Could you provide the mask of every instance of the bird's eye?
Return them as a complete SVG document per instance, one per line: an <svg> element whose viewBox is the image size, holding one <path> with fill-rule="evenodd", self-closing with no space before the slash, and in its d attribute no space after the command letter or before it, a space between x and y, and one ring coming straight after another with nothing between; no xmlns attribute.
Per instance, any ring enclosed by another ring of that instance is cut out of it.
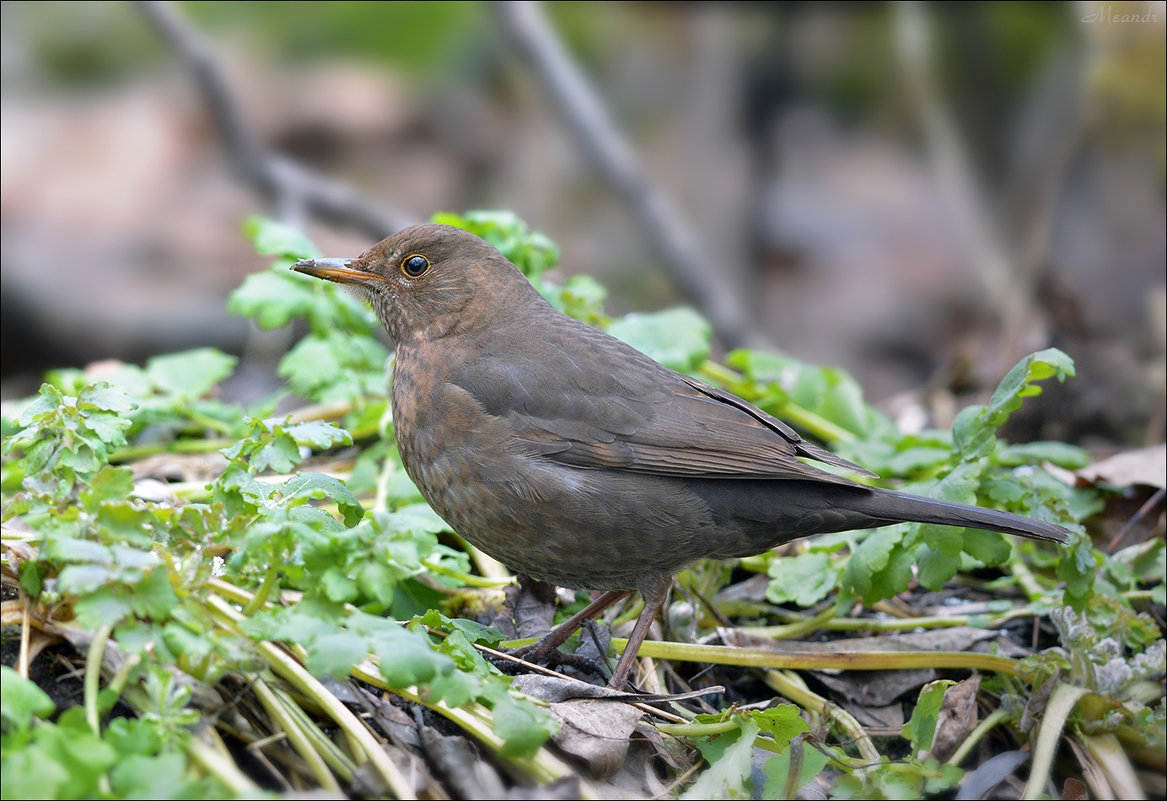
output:
<svg viewBox="0 0 1167 801"><path fill-rule="evenodd" d="M426 273L430 266L428 259L424 256L419 254L413 254L404 258L401 263L401 271L408 277L413 278L417 278Z"/></svg>

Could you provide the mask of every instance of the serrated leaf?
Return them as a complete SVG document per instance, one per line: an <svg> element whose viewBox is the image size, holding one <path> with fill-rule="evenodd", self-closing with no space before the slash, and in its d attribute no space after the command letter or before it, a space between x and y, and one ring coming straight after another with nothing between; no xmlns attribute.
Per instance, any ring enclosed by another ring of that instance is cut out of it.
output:
<svg viewBox="0 0 1167 801"><path fill-rule="evenodd" d="M377 656L381 674L392 687L399 688L425 683L435 676L453 669L453 663L450 658L434 650L424 634L408 630L395 623L361 614L350 617L350 626L369 637L372 652Z"/></svg>
<svg viewBox="0 0 1167 801"><path fill-rule="evenodd" d="M833 566L828 554L814 552L793 556L777 558L772 561L768 572L770 579L766 592L767 601L776 604L793 602L803 607L810 607L827 596L835 586L838 576L838 569Z"/></svg>
<svg viewBox="0 0 1167 801"><path fill-rule="evenodd" d="M779 749L785 748L795 736L810 731L810 726L801 716L801 709L793 704L781 703L769 709L751 712L750 717L758 726L760 731L770 734Z"/></svg>
<svg viewBox="0 0 1167 801"><path fill-rule="evenodd" d="M131 399L128 395L105 382L98 382L85 388L78 397L77 404L78 408L84 410L98 409L119 414L123 414L137 408L138 404Z"/></svg>
<svg viewBox="0 0 1167 801"><path fill-rule="evenodd" d="M41 386L35 399L24 408L14 419L15 424L22 427L26 427L32 423L39 417L53 413L64 403L64 397L60 391L48 383L41 384Z"/></svg>
<svg viewBox="0 0 1167 801"><path fill-rule="evenodd" d="M1006 564L1012 551L1012 546L1005 536L999 533L974 529L965 529L963 533L963 550L971 556L989 567L993 567Z"/></svg>
<svg viewBox="0 0 1167 801"><path fill-rule="evenodd" d="M607 332L664 365L681 372L695 370L708 357L712 330L709 322L691 308L681 307L658 312L629 314L612 322Z"/></svg>
<svg viewBox="0 0 1167 801"><path fill-rule="evenodd" d="M331 423L321 420L313 420L294 424L286 428L287 433L293 437L298 444L312 447L318 450L326 449L340 445L345 446L352 444L352 437L349 432Z"/></svg>
<svg viewBox="0 0 1167 801"><path fill-rule="evenodd" d="M557 309L574 318L599 327L606 328L609 321L603 312L603 304L607 291L599 282L587 275L572 276L562 287L555 287L545 282L541 290L545 296Z"/></svg>
<svg viewBox="0 0 1167 801"><path fill-rule="evenodd" d="M336 502L346 527L353 527L363 518L365 510L356 497L339 479L319 473L305 472L293 476L279 486L279 490L286 501L299 497L305 497L319 499L326 498Z"/></svg>
<svg viewBox="0 0 1167 801"><path fill-rule="evenodd" d="M334 632L313 638L305 644L308 652L306 664L310 672L317 676L330 675L336 678L343 678L352 670L353 666L364 660L368 652L367 644L365 638L349 632Z"/></svg>
<svg viewBox="0 0 1167 801"><path fill-rule="evenodd" d="M284 431L278 431L271 439L253 452L249 463L252 471L260 473L270 469L278 473L286 473L301 461L302 457L298 446L293 438Z"/></svg>
<svg viewBox="0 0 1167 801"><path fill-rule="evenodd" d="M126 444L125 432L134 425L132 420L107 413L97 413L89 415L85 418L86 427L93 433L94 437L86 437L92 453L103 462L109 452ZM96 469L100 465L95 464L91 469Z"/></svg>
<svg viewBox="0 0 1167 801"><path fill-rule="evenodd" d="M559 262L559 252L557 246L542 233L530 231L526 223L513 212L505 210L470 210L461 215L443 212L435 214L430 220L435 223L450 225L466 230L486 240L499 251L537 285L541 274Z"/></svg>
<svg viewBox="0 0 1167 801"><path fill-rule="evenodd" d="M187 398L199 398L233 372L238 359L213 348L206 347L152 358L146 364L146 373L161 391Z"/></svg>
<svg viewBox="0 0 1167 801"><path fill-rule="evenodd" d="M121 587L112 585L100 587L78 598L74 605L74 611L79 622L87 628L95 628L107 624L115 624L132 615L132 604Z"/></svg>
<svg viewBox="0 0 1167 801"><path fill-rule="evenodd" d="M436 609L430 609L421 618L421 622L430 628L452 634L456 631L461 633L470 642L478 643L493 647L505 639L500 631L493 626L486 626L471 620L460 618L449 618Z"/></svg>
<svg viewBox="0 0 1167 801"><path fill-rule="evenodd" d="M139 617L160 621L167 619L178 602L167 573L164 569L159 568L149 572L143 579L134 584L130 600L133 610Z"/></svg>

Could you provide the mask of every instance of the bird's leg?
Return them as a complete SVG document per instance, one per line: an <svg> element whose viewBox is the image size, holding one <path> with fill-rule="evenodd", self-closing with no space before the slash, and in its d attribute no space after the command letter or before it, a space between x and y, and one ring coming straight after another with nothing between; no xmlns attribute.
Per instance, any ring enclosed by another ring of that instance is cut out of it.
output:
<svg viewBox="0 0 1167 801"><path fill-rule="evenodd" d="M596 616L618 601L631 594L631 590L606 592L575 614L554 628L535 643L516 650L514 654L527 659L545 658L559 648L587 620Z"/></svg>
<svg viewBox="0 0 1167 801"><path fill-rule="evenodd" d="M666 600L671 583L671 575L666 573L642 585L639 589L644 600L644 607L636 622L611 678L607 686L614 689L621 689L625 683L640 647L648 632L649 627Z"/></svg>

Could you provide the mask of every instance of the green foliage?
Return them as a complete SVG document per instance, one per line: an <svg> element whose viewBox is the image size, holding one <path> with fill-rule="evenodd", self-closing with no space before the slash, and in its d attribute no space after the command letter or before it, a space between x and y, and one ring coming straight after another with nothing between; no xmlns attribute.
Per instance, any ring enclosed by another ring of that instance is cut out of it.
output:
<svg viewBox="0 0 1167 801"><path fill-rule="evenodd" d="M96 382L79 370L55 370L36 396L5 410L2 485L6 540L19 530L22 590L63 630L110 638L127 665L84 705L57 712L42 690L5 668L2 695L4 797L158 796L207 797L228 793L226 781L192 756L191 727L213 724L203 698L226 676L269 679L271 641L285 643L316 676L343 677L374 662L383 687L435 709L480 710L511 769L536 756L557 727L544 709L518 694L474 646L498 646L500 632L447 614L473 578L473 561L408 480L393 445L385 349L376 316L352 292L287 270L294 260L319 255L299 231L255 217L244 226L259 252L275 257L271 268L249 277L231 297L230 308L266 328L294 325L307 332L278 366L288 388L247 408L218 399L218 386L234 371L235 359L208 347L111 368ZM998 429L1044 379L1073 376L1073 363L1060 351L1043 351L1018 363L985 406L962 411L953 430L904 435L866 402L848 374L768 352L736 351L726 367L709 361L711 327L688 308L611 319L603 312L604 288L584 275L557 286L546 278L560 256L554 244L510 213L473 212L434 218L483 235L517 264L559 309L613 333L675 369L701 376L761 405L882 476L881 482L925 494L993 506L1075 527L1099 506L1096 494L1066 487L1041 466L1081 467L1086 453L1063 443L1007 444ZM1165 712L1147 692L1165 659L1154 623L1133 613L1123 594L1152 592L1163 603L1163 544L1137 546L1107 559L1079 536L1066 551L1016 544L984 532L906 525L815 538L786 560L756 557L746 564L768 574L767 602L841 609L893 596L915 579L938 590L960 569L993 568L1025 590L1035 610L1053 613L1064 643L1025 665L1033 682L1069 675L1107 702L1075 719L1082 731L1161 728ZM827 776L837 797L918 797L951 791L962 771L928 759L945 686L925 688L903 733L904 759L857 759L791 704L696 718L696 745L710 766L685 789L685 797L789 797L816 777ZM226 463L207 485L173 487L177 497L158 500L124 464L146 455L219 452ZM694 590L712 598L730 574L725 567L692 571ZM280 418L275 404L290 392L319 405L340 425L319 419L321 407ZM1019 679L1006 679L1000 690L1010 704L1026 691ZM94 727L119 699L134 711Z"/></svg>
<svg viewBox="0 0 1167 801"><path fill-rule="evenodd" d="M695 372L708 357L712 327L699 315L690 308L678 308L654 313L631 313L613 322L608 328L608 333L624 341L668 367L683 372Z"/></svg>

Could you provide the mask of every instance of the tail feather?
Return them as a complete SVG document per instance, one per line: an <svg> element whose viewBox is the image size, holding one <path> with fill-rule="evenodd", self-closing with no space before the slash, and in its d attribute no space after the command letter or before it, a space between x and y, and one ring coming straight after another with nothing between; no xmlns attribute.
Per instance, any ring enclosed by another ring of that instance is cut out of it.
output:
<svg viewBox="0 0 1167 801"><path fill-rule="evenodd" d="M1068 541L1070 532L1061 526L1020 516L1012 513L949 501L884 490L873 490L869 512L872 516L892 522L905 521L967 527L992 530L1034 539L1063 543Z"/></svg>

